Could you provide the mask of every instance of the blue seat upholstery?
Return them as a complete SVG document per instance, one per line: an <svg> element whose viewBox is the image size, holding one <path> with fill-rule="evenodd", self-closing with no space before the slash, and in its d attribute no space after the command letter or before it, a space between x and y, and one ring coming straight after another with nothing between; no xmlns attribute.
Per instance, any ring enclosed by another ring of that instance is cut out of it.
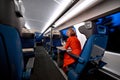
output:
<svg viewBox="0 0 120 80"><path fill-rule="evenodd" d="M22 48L34 48L34 39L25 39L23 38L21 39L22 43Z"/></svg>
<svg viewBox="0 0 120 80"><path fill-rule="evenodd" d="M34 34L35 33L22 33L21 40L22 44L22 48L34 48L35 39L34 36L35 38Z"/></svg>
<svg viewBox="0 0 120 80"><path fill-rule="evenodd" d="M60 35L53 34L52 41L52 57L55 61L57 57L57 48L55 47L62 46L61 42L61 38Z"/></svg>
<svg viewBox="0 0 120 80"><path fill-rule="evenodd" d="M8 55L7 55L5 46L4 39L1 33L0 34L0 80L3 80L1 79L6 80L10 78L10 72L9 65L10 67L8 60L7 59Z"/></svg>
<svg viewBox="0 0 120 80"><path fill-rule="evenodd" d="M104 34L106 33L102 33L101 31L96 34L91 35L86 42L81 53L81 54L78 59L75 66L74 67L70 67L69 71L68 72L68 80L79 80L80 76L81 78L82 73L86 66L87 66L88 62L92 61L97 62L98 61L99 63L99 61L102 57L104 53L106 47L107 41L107 35ZM84 77L86 77L85 75Z"/></svg>
<svg viewBox="0 0 120 80"><path fill-rule="evenodd" d="M27 78L25 79L29 79L30 78L31 68L25 72L27 70L24 68L24 64L23 57L22 48L21 44L20 37L16 29L7 25L0 24L0 60L1 58L0 62L0 66L2 66L2 72L0 70L0 73L3 73L2 75L4 76L8 75L8 79L6 80L10 79L8 80L21 80Z"/></svg>
<svg viewBox="0 0 120 80"><path fill-rule="evenodd" d="M35 36L34 35L36 34L32 33L22 33L21 40L22 44L22 48L34 48L35 38L34 39Z"/></svg>
<svg viewBox="0 0 120 80"><path fill-rule="evenodd" d="M35 42L41 42L43 37L43 34L39 33L40 32L35 32Z"/></svg>
<svg viewBox="0 0 120 80"><path fill-rule="evenodd" d="M44 38L43 45L45 49L49 52L50 46L50 37L46 36L44 36Z"/></svg>

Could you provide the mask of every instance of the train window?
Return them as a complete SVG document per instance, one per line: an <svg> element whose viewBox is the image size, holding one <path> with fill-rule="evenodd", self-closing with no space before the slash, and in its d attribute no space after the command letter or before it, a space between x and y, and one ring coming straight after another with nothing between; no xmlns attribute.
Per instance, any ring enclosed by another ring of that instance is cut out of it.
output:
<svg viewBox="0 0 120 80"><path fill-rule="evenodd" d="M120 12L118 12L113 14L97 19L96 24L97 26L101 26L99 25L106 27L107 27L108 31L107 30L108 38L108 42L106 50L108 51L120 53Z"/></svg>

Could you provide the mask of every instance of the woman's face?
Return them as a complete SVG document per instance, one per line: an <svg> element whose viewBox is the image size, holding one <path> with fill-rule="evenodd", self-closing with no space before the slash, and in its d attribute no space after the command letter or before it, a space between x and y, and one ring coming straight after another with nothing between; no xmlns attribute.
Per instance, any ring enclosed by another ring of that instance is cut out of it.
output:
<svg viewBox="0 0 120 80"><path fill-rule="evenodd" d="M68 38L70 35L70 31L68 29L67 34Z"/></svg>

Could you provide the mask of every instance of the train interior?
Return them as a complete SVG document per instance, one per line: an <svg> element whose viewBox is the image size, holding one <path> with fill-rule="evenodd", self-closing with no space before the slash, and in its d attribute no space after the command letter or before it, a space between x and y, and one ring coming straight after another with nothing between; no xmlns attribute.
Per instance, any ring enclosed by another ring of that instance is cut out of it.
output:
<svg viewBox="0 0 120 80"><path fill-rule="evenodd" d="M120 80L120 46L119 48L120 42L120 0L107 0L106 1L102 0L68 0L68 2L64 0L25 0L0 0L0 79L7 80ZM67 73L63 72L63 63L64 53L68 50L60 50L59 47L64 46L66 41L68 37L66 33L69 28L73 28L76 33L76 35L81 44L82 51L79 56L72 55L71 53L68 53L72 58L76 60L75 65L70 67ZM57 8L56 13L54 10ZM80 12L74 12L78 10ZM51 17L51 20L48 19Z"/></svg>

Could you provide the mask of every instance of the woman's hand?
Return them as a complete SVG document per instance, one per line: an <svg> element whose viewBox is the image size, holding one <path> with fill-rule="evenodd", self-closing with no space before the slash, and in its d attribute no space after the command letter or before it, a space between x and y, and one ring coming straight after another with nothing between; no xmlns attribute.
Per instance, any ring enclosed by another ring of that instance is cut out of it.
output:
<svg viewBox="0 0 120 80"><path fill-rule="evenodd" d="M66 42L64 41L63 40L61 44L64 46L65 46Z"/></svg>

